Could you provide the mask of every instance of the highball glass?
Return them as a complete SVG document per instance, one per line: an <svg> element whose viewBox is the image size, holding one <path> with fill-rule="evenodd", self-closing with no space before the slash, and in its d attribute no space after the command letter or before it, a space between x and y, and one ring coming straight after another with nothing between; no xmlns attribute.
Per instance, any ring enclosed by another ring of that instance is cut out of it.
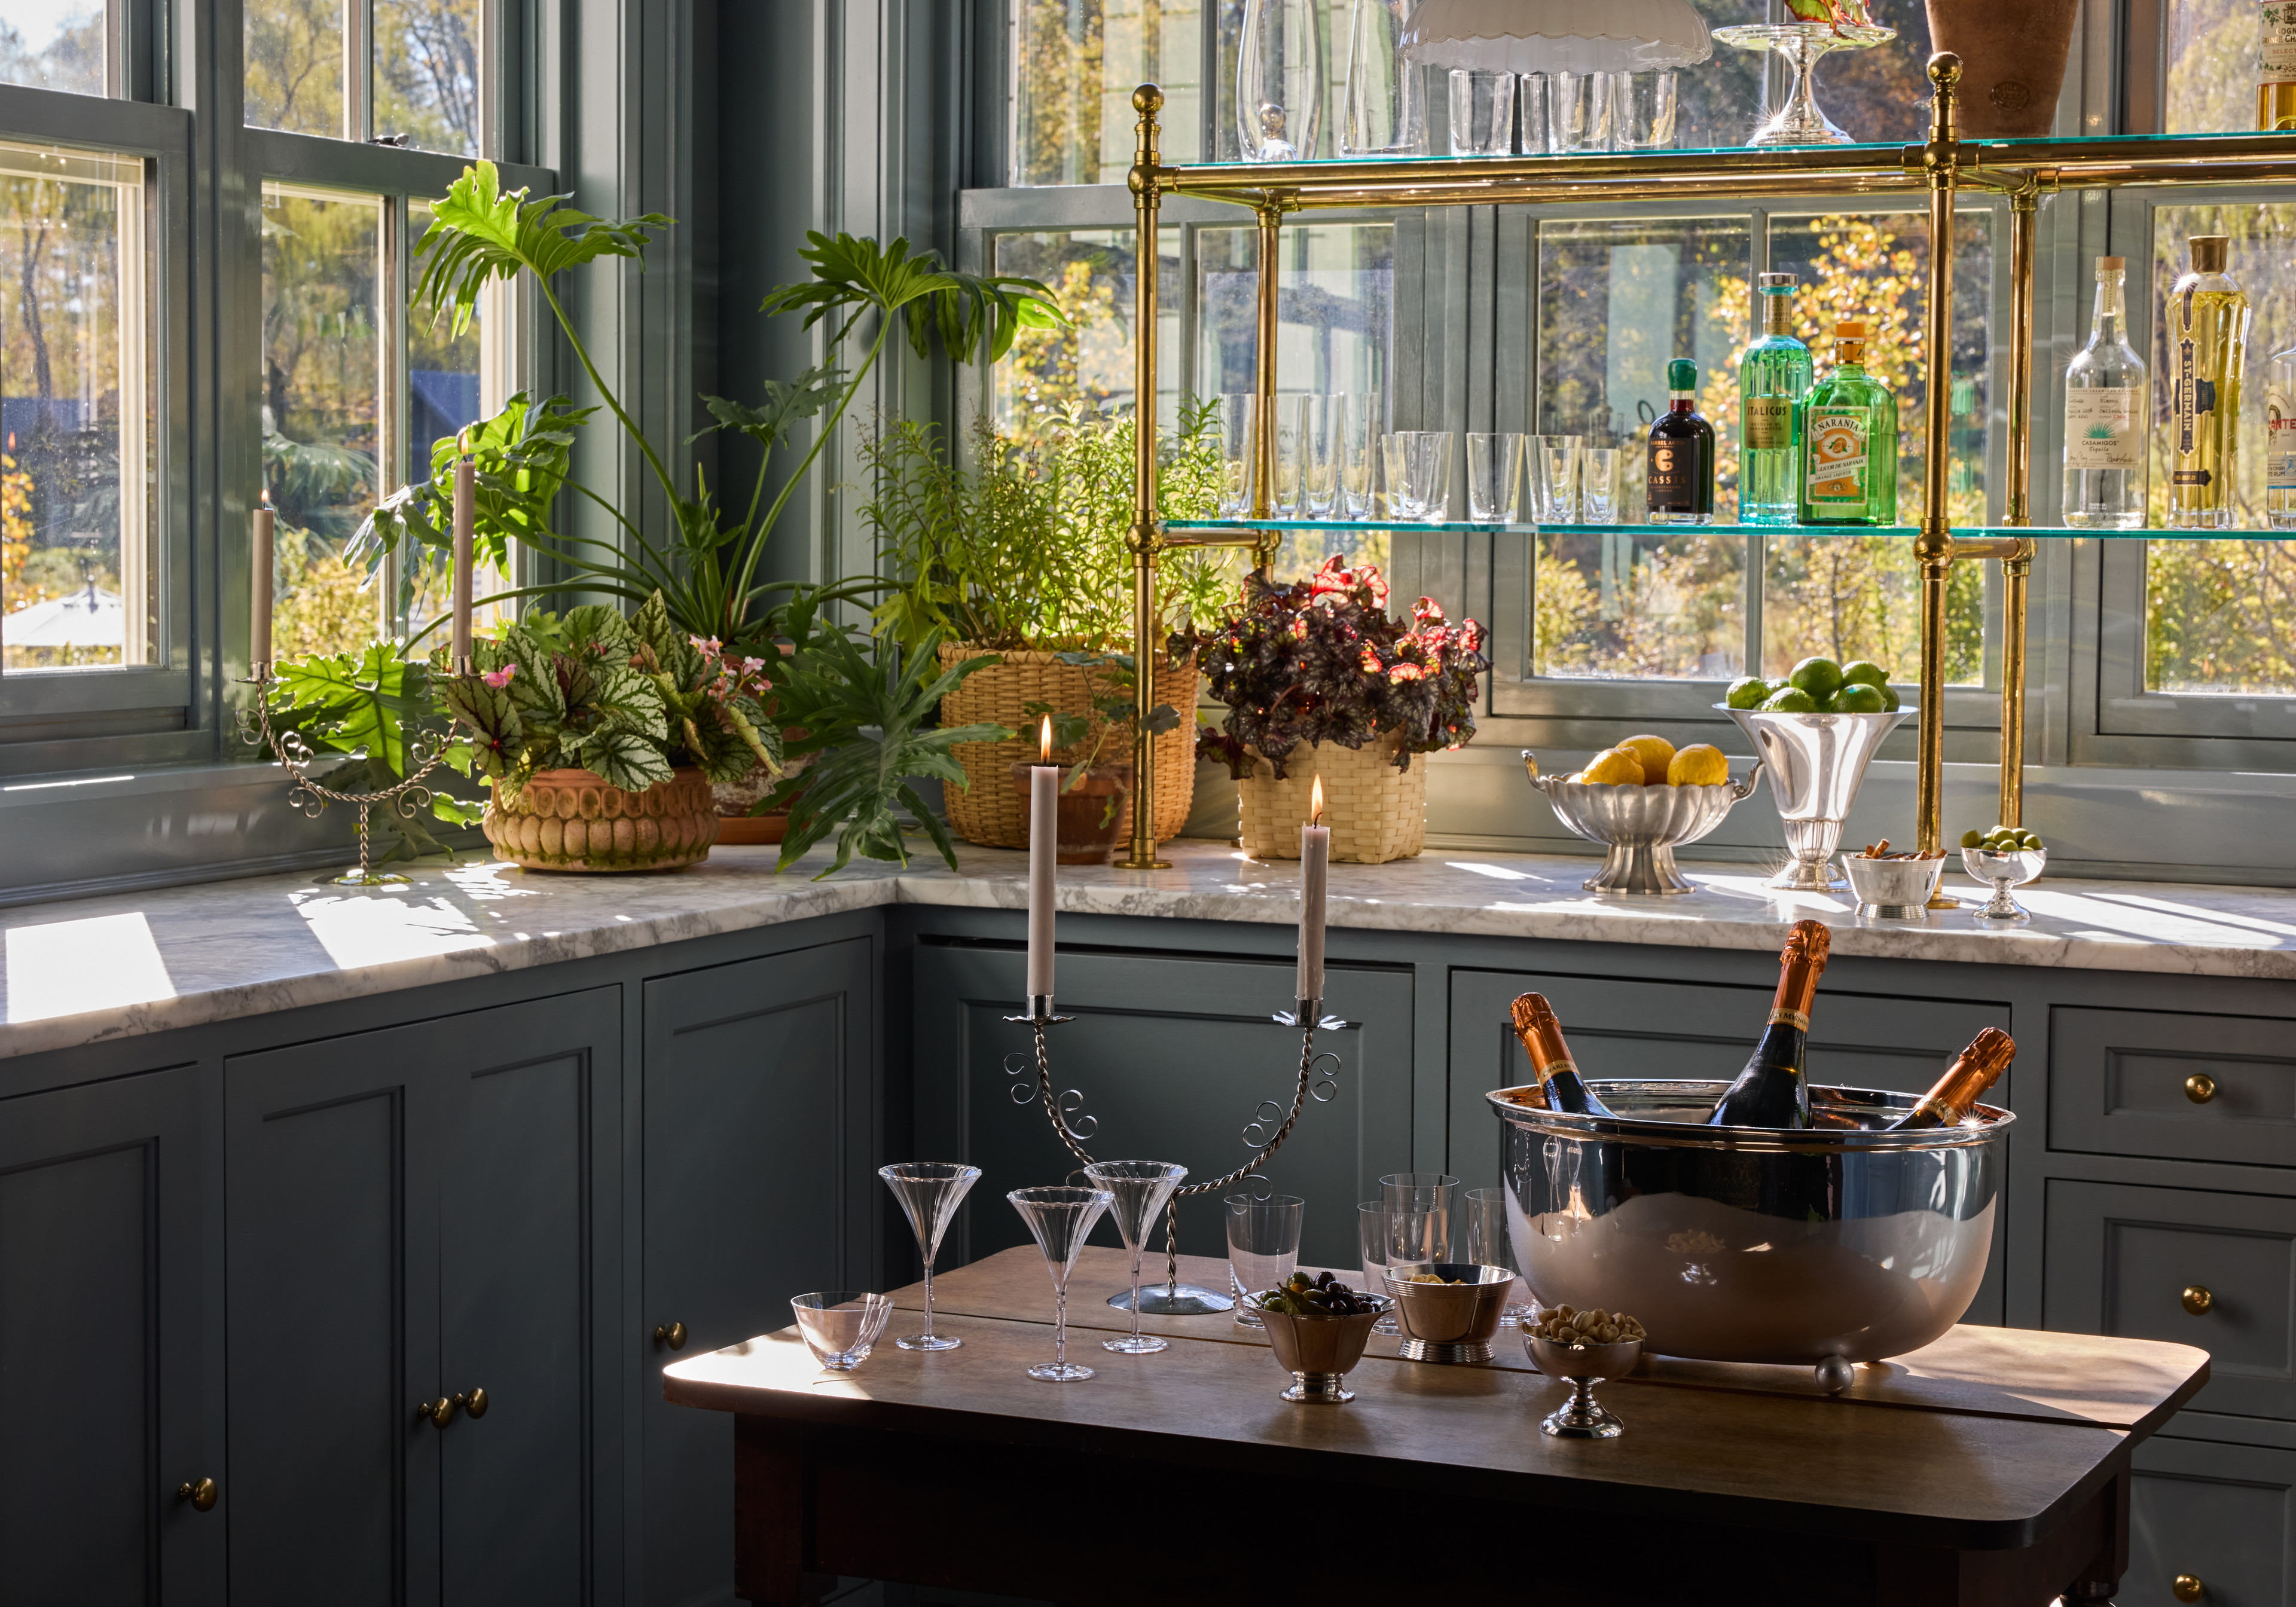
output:
<svg viewBox="0 0 2296 1607"><path fill-rule="evenodd" d="M1057 1186L1013 1190L1006 1196L1029 1228L1043 1254L1056 1292L1055 1358L1027 1368L1029 1376L1050 1382L1074 1382L1095 1377L1094 1369L1065 1361L1066 1290L1075 1260L1098 1218L1114 1201L1106 1190Z"/></svg>
<svg viewBox="0 0 2296 1607"><path fill-rule="evenodd" d="M960 1163L910 1162L881 1167L879 1174L899 1202L917 1238L923 1261L924 1305L922 1332L896 1339L898 1348L931 1351L959 1349L961 1340L933 1334L933 1271L939 1246L955 1212L981 1173L978 1168Z"/></svg>
<svg viewBox="0 0 2296 1607"><path fill-rule="evenodd" d="M1364 1292L1386 1295L1385 1270L1393 1262L1390 1242L1392 1232L1388 1209L1383 1199L1361 1202L1358 1207L1359 1245ZM1400 1332L1391 1309L1381 1316L1372 1331L1376 1333L1393 1335Z"/></svg>
<svg viewBox="0 0 2296 1607"><path fill-rule="evenodd" d="M1529 437L1535 521L1541 523L1578 523L1579 512L1578 485L1584 437L1570 435L1545 435Z"/></svg>
<svg viewBox="0 0 2296 1607"><path fill-rule="evenodd" d="M1486 1187L1466 1191L1464 1197L1467 1227L1467 1260L1479 1265L1501 1267L1520 1275L1509 1228L1507 1190L1502 1187ZM1505 1306L1500 1319L1503 1327L1516 1327L1530 1313L1529 1306L1518 1300Z"/></svg>
<svg viewBox="0 0 2296 1607"><path fill-rule="evenodd" d="M1466 437L1469 518L1476 521L1517 521L1521 511L1525 437L1520 433L1469 432Z"/></svg>
<svg viewBox="0 0 2296 1607"><path fill-rule="evenodd" d="M890 1298L880 1292L823 1291L793 1296L791 1302L797 1324L806 1345L824 1369L851 1371L866 1360L894 1308Z"/></svg>
<svg viewBox="0 0 2296 1607"><path fill-rule="evenodd" d="M1554 102L1553 79L1546 71L1521 74L1516 93L1520 129L1519 148L1524 154L1545 154L1554 150L1550 111Z"/></svg>
<svg viewBox="0 0 2296 1607"><path fill-rule="evenodd" d="M1449 509L1453 433L1447 431L1395 431L1381 439L1391 516L1411 522L1441 522L1448 518Z"/></svg>
<svg viewBox="0 0 2296 1607"><path fill-rule="evenodd" d="M1393 1230L1390 1234L1391 1261L1450 1261L1460 1181L1456 1177L1433 1172L1406 1172L1385 1175L1379 1178L1382 1200L1389 1209Z"/></svg>
<svg viewBox="0 0 2296 1607"><path fill-rule="evenodd" d="M1234 1320L1238 1325L1259 1329L1265 1324L1243 1297L1275 1288L1287 1281L1296 1270L1305 1201L1301 1197L1275 1194L1261 1200L1241 1194L1225 1198L1231 1279L1237 1300Z"/></svg>
<svg viewBox="0 0 2296 1607"><path fill-rule="evenodd" d="M1622 455L1620 449L1587 447L1579 456L1578 521L1595 526L1618 523L1619 488Z"/></svg>
<svg viewBox="0 0 2296 1607"><path fill-rule="evenodd" d="M1674 145L1677 120L1677 73L1671 69L1612 74L1611 96L1614 148L1622 151L1667 149Z"/></svg>
<svg viewBox="0 0 2296 1607"><path fill-rule="evenodd" d="M1303 503L1303 426L1310 403L1321 399L1298 395L1280 395L1272 398L1271 410L1274 435L1272 444L1273 472L1268 512L1273 518L1295 519L1301 516Z"/></svg>
<svg viewBox="0 0 2296 1607"><path fill-rule="evenodd" d="M1448 71L1449 153L1454 157L1492 157L1512 154L1513 148L1516 76L1511 71L1453 69Z"/></svg>
<svg viewBox="0 0 2296 1607"><path fill-rule="evenodd" d="M1340 516L1341 453L1349 399L1344 393L1304 397L1300 425L1302 507L1305 518L1326 521Z"/></svg>
<svg viewBox="0 0 2296 1607"><path fill-rule="evenodd" d="M1088 1181L1111 1196L1111 1211L1130 1259L1132 1330L1130 1336L1103 1341L1103 1348L1114 1352L1136 1355L1153 1354L1168 1348L1168 1341L1160 1337L1143 1335L1140 1331L1142 1267L1148 1234L1187 1172L1185 1166L1157 1161L1123 1160L1090 1163L1082 1169Z"/></svg>
<svg viewBox="0 0 2296 1607"><path fill-rule="evenodd" d="M1608 72L1562 72L1554 74L1551 111L1554 151L1561 152L1588 152L1612 149L1612 98L1613 75Z"/></svg>
<svg viewBox="0 0 2296 1607"><path fill-rule="evenodd" d="M1224 519L1251 517L1256 484L1254 451L1258 398L1256 393L1226 393L1220 398L1219 425L1221 463L1218 504L1219 516Z"/></svg>
<svg viewBox="0 0 2296 1607"><path fill-rule="evenodd" d="M1340 433L1338 470L1340 499L1339 517L1357 521L1371 518L1376 474L1375 445L1380 434L1381 394L1374 392L1341 395L1333 399Z"/></svg>

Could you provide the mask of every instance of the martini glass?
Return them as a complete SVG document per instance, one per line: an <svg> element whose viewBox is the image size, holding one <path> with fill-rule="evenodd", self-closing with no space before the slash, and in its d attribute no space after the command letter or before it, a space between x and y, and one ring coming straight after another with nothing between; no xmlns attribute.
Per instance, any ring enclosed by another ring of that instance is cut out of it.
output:
<svg viewBox="0 0 2296 1607"><path fill-rule="evenodd" d="M878 1172L899 1202L918 1240L923 1261L924 1303L922 1333L898 1337L895 1342L900 1349L931 1351L958 1349L964 1341L955 1337L936 1335L933 1331L933 1270L939 1245L959 1204L981 1174L978 1168L960 1163L912 1162L883 1166Z"/></svg>
<svg viewBox="0 0 2296 1607"><path fill-rule="evenodd" d="M1075 1382L1095 1377L1094 1369L1067 1361L1065 1355L1066 1290L1074 1262L1095 1224L1114 1201L1107 1190L1051 1185L1011 1191L1006 1197L1025 1221L1044 1255L1056 1293L1055 1358L1026 1369L1030 1377L1051 1382Z"/></svg>
<svg viewBox="0 0 2296 1607"><path fill-rule="evenodd" d="M1091 1163L1082 1169L1090 1183L1111 1195L1113 1217L1130 1258L1131 1284L1129 1308L1134 1318L1131 1336L1103 1341L1103 1348L1119 1354L1152 1355L1168 1349L1167 1340L1140 1333L1140 1291L1143 1259L1148 1231L1187 1173L1186 1167L1160 1161L1123 1160Z"/></svg>

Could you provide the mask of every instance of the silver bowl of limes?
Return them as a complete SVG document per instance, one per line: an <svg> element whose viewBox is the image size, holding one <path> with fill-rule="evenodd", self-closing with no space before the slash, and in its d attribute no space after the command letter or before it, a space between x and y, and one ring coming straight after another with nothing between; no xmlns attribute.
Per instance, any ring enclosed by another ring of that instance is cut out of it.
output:
<svg viewBox="0 0 2296 1607"><path fill-rule="evenodd" d="M1901 702L1881 667L1864 660L1844 666L1817 658L1806 659L1781 681L1746 677L1732 684L1722 709L1744 730L1768 770L1792 861L1767 883L1775 890L1829 890L1839 885L1831 867L1842 828L1868 766L1885 737L1916 709Z"/></svg>
<svg viewBox="0 0 2296 1607"><path fill-rule="evenodd" d="M1677 750L1660 737L1639 734L1597 754L1580 770L1561 776L1541 775L1534 752L1523 750L1521 757L1533 786L1546 796L1559 822L1572 833L1605 848L1604 864L1583 886L1591 892L1670 895L1697 890L1676 868L1674 849L1701 840L1718 827L1734 803L1751 794L1763 769L1759 760L1741 780L1731 779L1726 758L1710 745L1698 744Z"/></svg>
<svg viewBox="0 0 2296 1607"><path fill-rule="evenodd" d="M2047 850L2035 832L2016 827L1997 825L1988 832L1971 830L1960 839L1964 871L1974 880L1992 888L1992 898L1976 914L1983 920L2011 922L2023 922L2030 914L2012 896L2012 890L2038 879L2046 865Z"/></svg>

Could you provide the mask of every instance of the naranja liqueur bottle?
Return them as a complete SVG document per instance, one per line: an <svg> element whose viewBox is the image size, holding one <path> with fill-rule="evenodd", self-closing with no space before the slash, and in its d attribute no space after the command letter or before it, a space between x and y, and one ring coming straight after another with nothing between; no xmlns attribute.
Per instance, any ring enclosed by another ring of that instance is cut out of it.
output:
<svg viewBox="0 0 2296 1607"><path fill-rule="evenodd" d="M1555 1013L1544 996L1534 992L1518 996L1511 1008L1513 1024L1528 1054L1549 1109L1603 1118L1614 1115L1586 1086L1570 1054Z"/></svg>
<svg viewBox="0 0 2296 1607"><path fill-rule="evenodd" d="M1710 523L1715 510L1716 439L1712 424L1695 411L1696 362L1678 357L1669 364L1669 410L1653 423L1648 439L1647 491L1649 511L1652 523Z"/></svg>
<svg viewBox="0 0 2296 1607"><path fill-rule="evenodd" d="M2124 292L2127 264L2121 257L2099 257L2095 267L2096 288L2091 336L2067 368L2063 437L2064 521L2068 527L2087 529L2136 529L2144 524L2145 497L2145 419L2150 399L2146 367L2128 342Z"/></svg>
<svg viewBox="0 0 2296 1607"><path fill-rule="evenodd" d="M1759 275L1756 310L1760 334L1741 362L1739 385L1742 439L1739 485L1741 522L1748 524L1790 525L1797 520L1800 410L1812 385L1813 360L1808 347L1790 332L1791 295L1798 282L1795 275L1767 273Z"/></svg>
<svg viewBox="0 0 2296 1607"><path fill-rule="evenodd" d="M1897 405L1894 395L1863 368L1867 331L1863 320L1841 320L1835 325L1835 364L1832 372L1813 389L1802 410L1803 420L1799 512L1801 524L1824 526L1888 526L1896 522Z"/></svg>
<svg viewBox="0 0 2296 1607"><path fill-rule="evenodd" d="M2229 241L2226 235L2190 236L2191 268L2171 288L2167 311L2170 375L2169 525L2177 529L2227 529L2234 523L2240 398L2251 311L2247 296L2226 271Z"/></svg>
<svg viewBox="0 0 2296 1607"><path fill-rule="evenodd" d="M1780 954L1781 975L1768 1022L1745 1068L1720 1098L1709 1119L1708 1125L1800 1128L1812 1126L1804 1069L1810 1015L1817 984L1830 952L1828 928L1813 920L1795 922Z"/></svg>
<svg viewBox="0 0 2296 1607"><path fill-rule="evenodd" d="M2267 438L2265 510L2268 527L2277 529L2296 529L2296 347L2271 357L2267 366L2265 417Z"/></svg>
<svg viewBox="0 0 2296 1607"><path fill-rule="evenodd" d="M2009 1066L2015 1052L2014 1040L2000 1029L1988 1027L1982 1029L1912 1111L1893 1123L1888 1130L1915 1130L1959 1126L1977 1102Z"/></svg>
<svg viewBox="0 0 2296 1607"><path fill-rule="evenodd" d="M2296 4L2289 0L2266 0L2259 7L2261 27L2257 70L2257 129L2266 131L2296 129Z"/></svg>

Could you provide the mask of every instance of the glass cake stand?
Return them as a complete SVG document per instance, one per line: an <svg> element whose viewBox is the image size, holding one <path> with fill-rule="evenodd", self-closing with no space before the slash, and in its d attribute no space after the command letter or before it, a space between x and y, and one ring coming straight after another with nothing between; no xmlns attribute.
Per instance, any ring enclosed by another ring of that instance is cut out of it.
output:
<svg viewBox="0 0 2296 1607"><path fill-rule="evenodd" d="M1793 69L1794 81L1784 105L1752 135L1748 143L1754 147L1765 146L1855 143L1854 138L1833 122L1816 103L1812 72L1818 59L1833 52L1866 48L1895 39L1897 30L1878 24L1790 23L1735 25L1713 29L1712 37L1738 49L1775 52Z"/></svg>

